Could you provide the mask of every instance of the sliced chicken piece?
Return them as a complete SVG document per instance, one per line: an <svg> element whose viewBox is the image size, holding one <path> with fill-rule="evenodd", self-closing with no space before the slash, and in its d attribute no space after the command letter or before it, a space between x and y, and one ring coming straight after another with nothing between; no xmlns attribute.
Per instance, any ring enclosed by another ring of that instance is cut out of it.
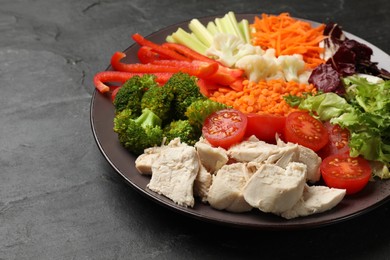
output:
<svg viewBox="0 0 390 260"><path fill-rule="evenodd" d="M248 181L243 190L244 199L253 207L259 209L264 212L268 212L276 214L280 214L292 208L298 201L301 198L305 184L306 178L306 165L302 164L303 163L291 162L285 169L273 164L263 164L255 174Z"/></svg>
<svg viewBox="0 0 390 260"><path fill-rule="evenodd" d="M157 160L162 150L171 147L176 147L186 145L186 144L181 143L180 138L176 138L172 140L166 145L147 148L144 151L144 153L138 156L135 161L135 166L139 173L145 175L151 175L152 173L152 165L155 160Z"/></svg>
<svg viewBox="0 0 390 260"><path fill-rule="evenodd" d="M153 162L152 167L152 177L147 187L151 190L169 198L179 205L187 207L193 207L194 203L193 189L194 181L199 171L200 164L197 153L194 147L186 145L185 146L169 147L162 150L158 159Z"/></svg>
<svg viewBox="0 0 390 260"><path fill-rule="evenodd" d="M320 165L322 161L321 157L318 156L314 151L309 148L305 147L301 145L298 145L298 157L296 161L307 165L307 180L312 183L319 181L321 176L320 173ZM277 137L277 145L282 147L295 146L296 146L296 144L283 142L280 138Z"/></svg>
<svg viewBox="0 0 390 260"><path fill-rule="evenodd" d="M135 166L139 173L145 175L152 175L152 165L158 158L162 150L166 148L162 147L154 147L150 149L137 157L135 161Z"/></svg>
<svg viewBox="0 0 390 260"><path fill-rule="evenodd" d="M233 164L224 165L213 177L213 181L209 191L207 199L211 207L221 210L224 210L232 212L246 212L251 210L252 208L245 200L242 193L242 190L249 178L248 172L245 163L235 163Z"/></svg>
<svg viewBox="0 0 390 260"><path fill-rule="evenodd" d="M302 196L300 200L290 209L282 213L281 216L287 219L290 219L302 216L307 216L313 214L320 213L331 209L337 205L344 197L346 193L346 189L341 189L331 188L324 186L310 186L306 185Z"/></svg>
<svg viewBox="0 0 390 260"><path fill-rule="evenodd" d="M307 165L307 180L312 183L319 181L321 176L320 170L320 166L322 162L322 159L312 150L308 148L303 146L299 146L299 156L298 161Z"/></svg>
<svg viewBox="0 0 390 260"><path fill-rule="evenodd" d="M211 173L213 173L220 169L220 168L228 162L228 158L226 150L220 147L214 147L203 138L201 138L195 145L195 149L196 147L201 162L204 167Z"/></svg>
<svg viewBox="0 0 390 260"><path fill-rule="evenodd" d="M261 141L254 136L251 136L246 140L229 148L227 152L228 156L239 162L253 162L262 163L273 154L277 153L280 148L278 146Z"/></svg>
<svg viewBox="0 0 390 260"><path fill-rule="evenodd" d="M209 190L210 187L212 183L212 176L210 172L208 172L206 168L202 165L200 165L199 171L195 179L194 184L193 191L195 196L199 197L202 201L202 202L206 203Z"/></svg>
<svg viewBox="0 0 390 260"><path fill-rule="evenodd" d="M298 160L299 156L299 149L298 145L290 145L292 146L279 147L278 145L278 151L273 154L266 160L265 161L266 164L274 164L281 167L285 169L290 162L295 162Z"/></svg>

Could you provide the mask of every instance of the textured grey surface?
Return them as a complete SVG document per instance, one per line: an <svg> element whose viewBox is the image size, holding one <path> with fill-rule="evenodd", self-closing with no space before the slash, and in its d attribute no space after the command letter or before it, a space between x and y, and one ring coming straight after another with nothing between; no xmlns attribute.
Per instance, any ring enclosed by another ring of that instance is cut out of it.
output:
<svg viewBox="0 0 390 260"><path fill-rule="evenodd" d="M390 215L388 203L364 215L349 221L326 227L310 230L282 232L239 230L201 222L178 214L158 205L139 194L125 183L108 164L98 149L92 135L89 119L89 105L94 88L91 82L93 75L107 66L112 52L127 48L132 42L129 35L136 32L146 35L171 24L195 17L223 14L231 10L240 13L272 13L289 12L294 16L324 22L331 20L337 21L346 30L367 40L390 54L390 4L389 0L357 1L190 1L123 1L0 0L0 259L236 259L253 256L264 259L280 259L293 257L323 259L390 259Z"/></svg>

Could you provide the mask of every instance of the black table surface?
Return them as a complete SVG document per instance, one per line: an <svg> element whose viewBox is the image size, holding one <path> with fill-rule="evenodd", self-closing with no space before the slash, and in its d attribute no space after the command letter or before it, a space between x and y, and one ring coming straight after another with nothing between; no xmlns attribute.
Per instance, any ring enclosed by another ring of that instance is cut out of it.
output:
<svg viewBox="0 0 390 260"><path fill-rule="evenodd" d="M112 54L116 51L125 49L133 43L129 35L136 32L147 35L169 25L196 17L224 14L230 10L238 13L275 14L288 11L292 16L321 22L336 21L347 31L370 42L390 54L390 0L354 1L350 0L314 1L310 0L300 1L238 1L204 0L168 1L50 0L1 0L0 5L0 186L0 259L243 259L248 258L271 259L297 258L316 259L390 259L390 204L386 203L364 215L337 224L311 229L282 231L238 229L204 222L176 213L146 198L129 186L106 161L96 145L90 126L90 104L94 89L92 79L95 73L105 69Z"/></svg>

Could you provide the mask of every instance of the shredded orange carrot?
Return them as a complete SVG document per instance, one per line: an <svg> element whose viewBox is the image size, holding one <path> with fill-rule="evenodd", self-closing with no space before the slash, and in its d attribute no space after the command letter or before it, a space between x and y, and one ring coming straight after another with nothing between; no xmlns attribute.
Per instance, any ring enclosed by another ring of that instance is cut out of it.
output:
<svg viewBox="0 0 390 260"><path fill-rule="evenodd" d="M288 13L282 13L278 15L272 15L262 14L261 17L256 16L251 27L252 44L260 47L264 49L273 48L276 52L276 56L283 55L301 54L308 68L314 68L325 61L320 58L320 53L323 53L324 49L319 47L319 43L324 39L323 32L326 24L321 24L317 27L314 27L308 22L292 18Z"/></svg>
<svg viewBox="0 0 390 260"><path fill-rule="evenodd" d="M287 82L282 79L273 79L267 81L263 80L257 83L244 80L242 91L236 91L229 88L220 88L211 94L210 99L230 106L244 113L263 113L287 116L290 112L298 110L292 107L287 104L283 97L287 95L293 95L300 96L304 93L316 93L316 88L311 84L306 84L298 83L293 81Z"/></svg>

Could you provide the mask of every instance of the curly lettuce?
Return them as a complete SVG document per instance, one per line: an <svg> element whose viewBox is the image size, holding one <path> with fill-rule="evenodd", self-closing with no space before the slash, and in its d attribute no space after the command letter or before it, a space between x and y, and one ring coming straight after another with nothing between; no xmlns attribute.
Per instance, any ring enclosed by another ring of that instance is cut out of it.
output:
<svg viewBox="0 0 390 260"><path fill-rule="evenodd" d="M343 84L347 93L342 97L334 93L325 93L314 96L309 96L300 102L299 107L301 109L312 111L315 116L323 121L329 120L334 124L339 124L342 128L346 128L350 131L351 135L349 144L351 157L360 155L371 161L376 161L382 163L388 167L390 164L390 81L380 81L374 83L361 76L356 75L343 78ZM383 177L390 178L390 173Z"/></svg>

